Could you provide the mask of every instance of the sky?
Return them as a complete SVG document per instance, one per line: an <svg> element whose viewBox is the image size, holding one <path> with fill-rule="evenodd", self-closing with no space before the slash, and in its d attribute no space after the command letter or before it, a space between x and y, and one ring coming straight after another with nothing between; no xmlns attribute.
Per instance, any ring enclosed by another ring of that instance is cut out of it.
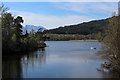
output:
<svg viewBox="0 0 120 80"><path fill-rule="evenodd" d="M7 12L11 12L14 16L19 16L23 17L24 21L23 25L29 25L42 26L48 29L51 29L56 28L61 26L70 25L78 24L83 22L87 22L92 20L96 20L105 19L111 17L113 12L117 12L118 7L117 2L3 2L4 5L9 8L9 11Z"/></svg>

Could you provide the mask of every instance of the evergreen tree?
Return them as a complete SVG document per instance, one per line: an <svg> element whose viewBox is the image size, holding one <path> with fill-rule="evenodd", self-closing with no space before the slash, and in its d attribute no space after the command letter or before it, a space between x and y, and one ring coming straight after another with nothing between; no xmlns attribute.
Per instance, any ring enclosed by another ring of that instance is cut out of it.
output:
<svg viewBox="0 0 120 80"><path fill-rule="evenodd" d="M22 35L22 29L21 31L22 27L21 23L23 23L24 22L22 18L22 17L19 16L15 19L14 20L15 33L17 37L17 41L20 45L20 39Z"/></svg>

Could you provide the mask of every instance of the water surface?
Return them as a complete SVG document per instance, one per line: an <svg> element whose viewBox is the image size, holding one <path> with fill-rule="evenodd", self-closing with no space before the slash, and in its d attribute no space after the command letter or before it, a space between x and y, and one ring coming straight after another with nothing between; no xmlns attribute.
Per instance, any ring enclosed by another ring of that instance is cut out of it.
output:
<svg viewBox="0 0 120 80"><path fill-rule="evenodd" d="M19 56L19 55L15 58L10 58L3 60L3 75L4 77L15 78L110 78L111 76L112 75L108 72L102 72L97 70L97 68L100 68L100 64L104 62L105 61L101 59L100 56L96 55L96 53L100 50L101 46L102 46L100 42L92 41L46 41L46 44L49 46L44 49L39 49L39 50L25 55ZM90 47L96 47L96 49L90 49Z"/></svg>

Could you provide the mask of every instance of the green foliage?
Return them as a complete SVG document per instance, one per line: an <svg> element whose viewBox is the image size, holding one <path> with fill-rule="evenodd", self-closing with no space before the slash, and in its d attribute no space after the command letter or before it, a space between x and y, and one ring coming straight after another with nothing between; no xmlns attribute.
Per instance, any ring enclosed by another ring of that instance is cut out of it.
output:
<svg viewBox="0 0 120 80"><path fill-rule="evenodd" d="M29 51L27 50L32 51L36 49L40 46L42 47L46 47L45 43L43 42L45 41L44 38L44 33L43 32L39 30L35 33L34 30L30 30L32 31L28 34L24 35L23 36L22 40L21 38L22 45L24 45L23 51L25 48L25 52L26 50ZM26 37L24 37L24 36L25 36Z"/></svg>
<svg viewBox="0 0 120 80"><path fill-rule="evenodd" d="M96 39L94 35L79 35L65 34L46 34L47 38L47 40L54 41L61 41L74 40L95 40Z"/></svg>
<svg viewBox="0 0 120 80"><path fill-rule="evenodd" d="M13 42L16 42L17 41L17 37L16 34L13 34L12 39Z"/></svg>
<svg viewBox="0 0 120 80"><path fill-rule="evenodd" d="M22 24L24 21L22 17L18 16L16 18L11 15L13 14L6 12L7 8L4 8L3 4L1 7L0 5L1 16L0 16L2 28L2 50L4 54L6 53L19 52L32 51L38 48L38 47L40 44L42 48L45 44L44 42L45 40L44 33L40 31L42 30L40 28L36 34L33 29L31 32L31 33L28 34L26 30L26 34L24 36L22 33Z"/></svg>
<svg viewBox="0 0 120 80"><path fill-rule="evenodd" d="M109 69L112 70L116 70L114 71L120 72L120 16L113 16L112 18L107 21L109 21L109 25L106 27L105 32L105 37L103 39L103 43L106 45L103 47L103 51L100 53L102 54L104 58L108 60L110 65L109 64Z"/></svg>
<svg viewBox="0 0 120 80"><path fill-rule="evenodd" d="M105 36L104 31L102 32L100 32L95 35L95 38L99 41L101 42L101 40L102 42Z"/></svg>

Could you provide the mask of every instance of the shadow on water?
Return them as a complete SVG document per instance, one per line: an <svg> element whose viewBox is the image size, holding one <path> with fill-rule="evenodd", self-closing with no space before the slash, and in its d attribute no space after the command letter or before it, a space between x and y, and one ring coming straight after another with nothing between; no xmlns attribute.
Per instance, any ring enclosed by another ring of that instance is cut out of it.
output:
<svg viewBox="0 0 120 80"><path fill-rule="evenodd" d="M24 54L23 56L23 54L21 55L3 56L2 59L2 76L3 80L5 78L23 78L23 73L22 75L23 71L22 73L23 69L23 65L24 66L27 68L28 65L34 66L36 63L36 61L39 61L40 65L41 64L45 63L46 59L46 57L45 48L40 48L36 51L31 53Z"/></svg>

